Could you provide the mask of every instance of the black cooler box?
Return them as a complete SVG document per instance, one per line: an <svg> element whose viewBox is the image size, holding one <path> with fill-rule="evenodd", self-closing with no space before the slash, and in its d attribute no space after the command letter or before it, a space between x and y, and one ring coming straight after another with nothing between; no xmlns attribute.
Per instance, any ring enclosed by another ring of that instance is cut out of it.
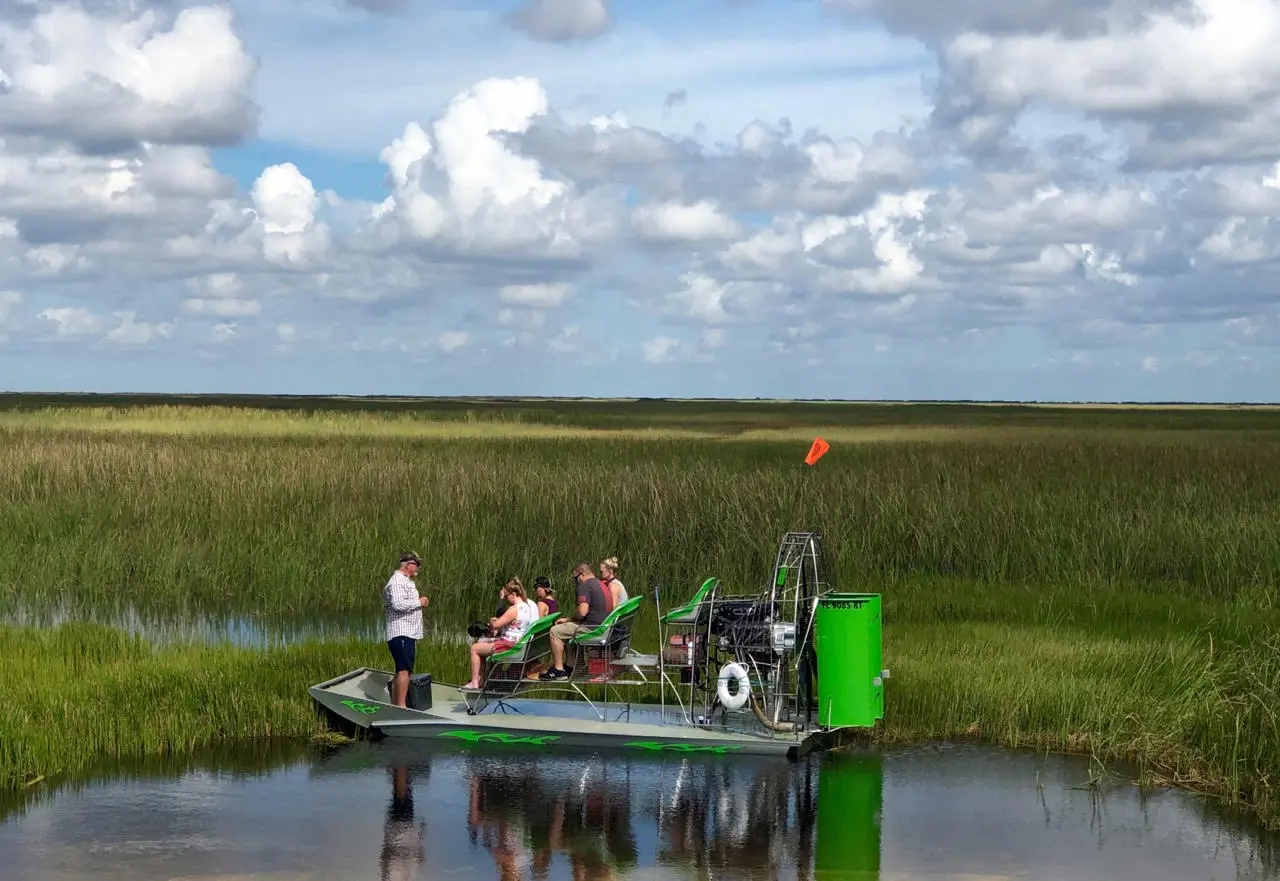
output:
<svg viewBox="0 0 1280 881"><path fill-rule="evenodd" d="M420 710L430 709L432 705L432 675L428 673L410 676L410 679L406 702L409 708ZM389 682L387 687L389 703L391 700L391 693L393 682Z"/></svg>

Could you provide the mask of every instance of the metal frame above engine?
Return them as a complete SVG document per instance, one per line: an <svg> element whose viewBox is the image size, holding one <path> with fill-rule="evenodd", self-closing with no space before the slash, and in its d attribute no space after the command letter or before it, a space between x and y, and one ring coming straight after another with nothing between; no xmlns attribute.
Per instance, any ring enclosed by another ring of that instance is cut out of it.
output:
<svg viewBox="0 0 1280 881"><path fill-rule="evenodd" d="M827 577L821 532L790 532L782 537L769 581L754 593L732 593L718 579L698 602L695 614L679 624L663 624L661 655L664 709L669 688L688 723L735 726L735 718L746 728L762 726L775 733L801 733L814 723L816 660L812 626L819 598L834 589Z"/></svg>

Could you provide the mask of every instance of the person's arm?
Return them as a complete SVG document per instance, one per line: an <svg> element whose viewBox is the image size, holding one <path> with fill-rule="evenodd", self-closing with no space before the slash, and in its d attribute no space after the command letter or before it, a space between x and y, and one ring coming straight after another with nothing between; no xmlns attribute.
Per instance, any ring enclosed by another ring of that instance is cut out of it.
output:
<svg viewBox="0 0 1280 881"><path fill-rule="evenodd" d="M560 622L580 622L585 618L589 609L588 597L584 593L580 593L577 597L578 602L576 610L576 616L565 615L560 618Z"/></svg>
<svg viewBox="0 0 1280 881"><path fill-rule="evenodd" d="M548 605L545 601L539 600L537 604L539 611L539 617L544 617L550 613Z"/></svg>
<svg viewBox="0 0 1280 881"><path fill-rule="evenodd" d="M518 610L514 606L510 606L501 616L490 619L490 626L495 630L513 622L518 614Z"/></svg>

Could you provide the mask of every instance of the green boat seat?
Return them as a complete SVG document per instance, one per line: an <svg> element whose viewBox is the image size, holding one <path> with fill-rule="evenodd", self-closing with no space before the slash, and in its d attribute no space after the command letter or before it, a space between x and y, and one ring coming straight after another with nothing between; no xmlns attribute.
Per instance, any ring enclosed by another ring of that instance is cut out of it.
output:
<svg viewBox="0 0 1280 881"><path fill-rule="evenodd" d="M661 619L661 623L668 624L696 624L701 605L712 589L718 582L718 578L713 576L706 579L689 602L664 614Z"/></svg>
<svg viewBox="0 0 1280 881"><path fill-rule="evenodd" d="M573 644L583 646L606 646L612 644L616 635L619 639L627 629L631 621L637 614L644 597L640 595L629 599L611 611L609 615L597 626L574 637L569 641Z"/></svg>
<svg viewBox="0 0 1280 881"><path fill-rule="evenodd" d="M537 649L542 645L548 645L546 637L559 616L557 611L542 617L535 621L520 639L511 648L492 655L487 659L490 664L499 664L522 663L537 657Z"/></svg>
<svg viewBox="0 0 1280 881"><path fill-rule="evenodd" d="M644 598L642 595L631 598L614 609L600 624L575 636L569 641L571 645L584 649L588 657L596 657L598 663L601 657L609 657L620 658L627 652L630 642L632 622L637 615Z"/></svg>

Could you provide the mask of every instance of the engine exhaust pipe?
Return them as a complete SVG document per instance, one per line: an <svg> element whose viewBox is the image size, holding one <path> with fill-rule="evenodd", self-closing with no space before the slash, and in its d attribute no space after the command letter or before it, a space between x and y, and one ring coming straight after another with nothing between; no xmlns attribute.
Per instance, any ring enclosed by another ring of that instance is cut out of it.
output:
<svg viewBox="0 0 1280 881"><path fill-rule="evenodd" d="M753 691L749 696L749 701L753 712L759 722L763 725L771 730L779 732L793 732L797 730L796 722L782 722L769 719L763 712L757 699Z"/></svg>

